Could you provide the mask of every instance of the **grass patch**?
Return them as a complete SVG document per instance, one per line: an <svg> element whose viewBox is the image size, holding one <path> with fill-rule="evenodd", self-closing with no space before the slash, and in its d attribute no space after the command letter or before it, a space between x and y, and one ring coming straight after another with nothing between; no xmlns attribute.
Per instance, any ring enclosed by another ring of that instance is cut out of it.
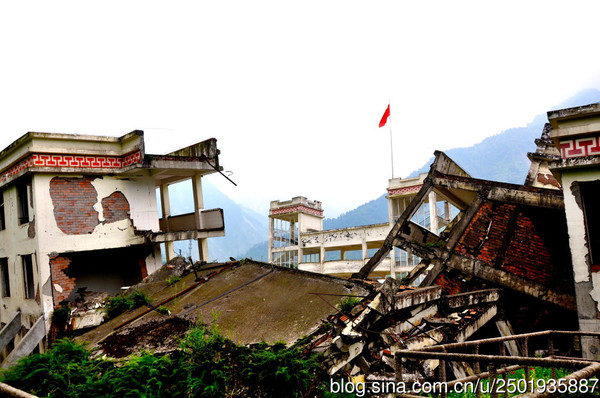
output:
<svg viewBox="0 0 600 398"><path fill-rule="evenodd" d="M138 308L150 304L150 300L144 292L136 290L123 295L109 297L106 302L105 309L106 319L112 319L126 311Z"/></svg>
<svg viewBox="0 0 600 398"><path fill-rule="evenodd" d="M361 302L362 302L362 299L360 298L348 296L343 299L338 305L340 312L344 313L348 313L357 305Z"/></svg>
<svg viewBox="0 0 600 398"><path fill-rule="evenodd" d="M165 280L168 286L172 286L174 285L182 279L182 277L181 276L171 275Z"/></svg>

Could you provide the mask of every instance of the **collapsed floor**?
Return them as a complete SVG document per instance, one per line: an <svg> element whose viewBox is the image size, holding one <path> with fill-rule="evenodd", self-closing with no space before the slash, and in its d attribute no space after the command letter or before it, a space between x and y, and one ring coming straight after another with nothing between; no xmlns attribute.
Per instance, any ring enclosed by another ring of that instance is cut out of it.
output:
<svg viewBox="0 0 600 398"><path fill-rule="evenodd" d="M394 355L396 351L403 349L416 349L451 342L463 342L491 321L495 321L499 335L510 333L510 326L502 316L499 310L500 290L493 289L447 296L443 296L441 287L416 288L399 285L395 279L388 279L377 289L378 293L355 307L350 314L335 315L329 318L329 327L314 336L310 349L323 353L326 359L325 364L330 375L355 376L359 374L366 375L369 380L386 379L394 379L397 371ZM405 380L415 380L433 377L438 365L437 361L425 361L404 374ZM453 370L457 377L464 377L470 370L458 364Z"/></svg>
<svg viewBox="0 0 600 398"><path fill-rule="evenodd" d="M87 342L105 354L120 357L146 350L157 352L167 352L178 349L179 338L196 322L215 323L226 337L238 344L247 344L285 342L290 344L320 328L323 320L338 312L337 306L348 295L363 297L369 295L369 285L358 282L295 270L247 260L218 264L205 264L195 269L187 264L171 265L146 278L144 282L131 288L145 293L151 301L151 305L128 311L77 337L78 341ZM94 309L96 313L104 310Z"/></svg>

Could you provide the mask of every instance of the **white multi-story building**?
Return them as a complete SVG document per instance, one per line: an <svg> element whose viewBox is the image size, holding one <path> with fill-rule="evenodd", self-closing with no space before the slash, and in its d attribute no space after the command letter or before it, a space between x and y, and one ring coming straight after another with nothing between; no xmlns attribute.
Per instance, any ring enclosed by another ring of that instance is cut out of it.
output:
<svg viewBox="0 0 600 398"><path fill-rule="evenodd" d="M388 222L372 225L360 226L329 230L323 230L323 211L321 202L308 200L304 197L296 197L287 201L272 201L270 205L269 262L308 271L343 276L349 276L359 270L382 245L391 228L422 186L426 173L417 177L404 179L398 178L390 179L387 191L388 207ZM438 201L433 192L414 215L413 221L437 233L445 227L451 218L451 207L447 201ZM371 275L374 277L403 276L419 263L419 258L401 249L396 249L380 263Z"/></svg>

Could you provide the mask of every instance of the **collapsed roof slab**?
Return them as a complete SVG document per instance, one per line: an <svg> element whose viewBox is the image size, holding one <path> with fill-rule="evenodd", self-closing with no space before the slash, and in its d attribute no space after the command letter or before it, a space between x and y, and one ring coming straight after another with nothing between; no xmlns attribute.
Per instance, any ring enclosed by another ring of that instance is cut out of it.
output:
<svg viewBox="0 0 600 398"><path fill-rule="evenodd" d="M170 316L146 309L134 310L121 315L79 337L78 341L86 341L95 346L110 347L109 342L127 335L136 335L136 339L129 342L129 353L138 352L142 349L153 349L151 339L146 339L142 331L147 330L150 323L155 329L175 318L188 325L183 332L197 322L208 323L215 322L226 337L239 344L251 344L263 342L273 343L283 341L291 343L320 327L323 320L339 311L337 306L348 295L361 297L369 294L370 290L362 284L343 279L250 261L221 264L210 264L205 268L200 268L197 279L194 273L189 274L173 285L169 285L166 280L143 283L135 287L148 295L155 306L159 304L170 311ZM172 343L170 349L176 349L179 345Z"/></svg>

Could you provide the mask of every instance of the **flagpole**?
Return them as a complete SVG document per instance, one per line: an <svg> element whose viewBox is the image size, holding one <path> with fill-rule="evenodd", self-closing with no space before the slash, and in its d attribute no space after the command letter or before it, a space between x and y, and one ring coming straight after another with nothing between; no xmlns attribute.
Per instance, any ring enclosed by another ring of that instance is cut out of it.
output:
<svg viewBox="0 0 600 398"><path fill-rule="evenodd" d="M392 180L394 177L394 164L393 149L392 130L392 119L394 118L390 118L389 126L390 136L390 140L391 160L391 164ZM390 115L391 117L391 99L389 99Z"/></svg>

